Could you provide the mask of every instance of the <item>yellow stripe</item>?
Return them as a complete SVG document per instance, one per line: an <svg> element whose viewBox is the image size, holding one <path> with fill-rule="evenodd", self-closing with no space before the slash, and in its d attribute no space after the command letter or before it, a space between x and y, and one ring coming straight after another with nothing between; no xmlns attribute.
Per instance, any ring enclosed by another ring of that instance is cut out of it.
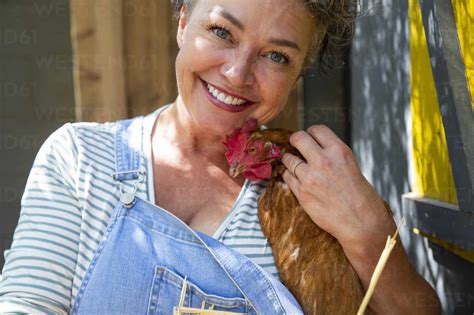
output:
<svg viewBox="0 0 474 315"><path fill-rule="evenodd" d="M466 69L466 75L471 95L471 101L472 108L474 111L474 100L473 96L474 88L474 20L474 0L452 0L456 24L461 48L461 51Z"/></svg>
<svg viewBox="0 0 474 315"><path fill-rule="evenodd" d="M426 238L431 242L453 253L454 254L471 262L474 263L474 252L466 250L458 246L423 232L416 228L413 228L413 232L416 234Z"/></svg>
<svg viewBox="0 0 474 315"><path fill-rule="evenodd" d="M415 182L413 186L414 192L423 197L430 198L458 205L454 182L449 159L444 128L442 122L426 40L418 0L409 0L410 40L411 68L411 104L413 131L413 148L415 172Z"/></svg>

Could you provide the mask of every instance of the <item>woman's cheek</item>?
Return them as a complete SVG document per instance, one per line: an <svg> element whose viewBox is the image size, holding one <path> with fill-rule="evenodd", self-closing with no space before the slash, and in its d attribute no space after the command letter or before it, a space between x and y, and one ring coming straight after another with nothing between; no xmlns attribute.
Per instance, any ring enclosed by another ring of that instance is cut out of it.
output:
<svg viewBox="0 0 474 315"><path fill-rule="evenodd" d="M266 93L266 97L264 97L263 102L256 110L254 114L259 121L259 122L264 124L270 122L274 118L282 111L285 106L287 99L287 95L281 91L267 91L270 93Z"/></svg>
<svg viewBox="0 0 474 315"><path fill-rule="evenodd" d="M265 103L268 105L260 107L259 109L261 116L264 121L263 123L270 121L278 115L284 108L287 102L292 86L292 81L282 78L280 79L276 78L277 76L273 75L274 79L266 82L264 90L265 96ZM263 85L260 86L263 87Z"/></svg>

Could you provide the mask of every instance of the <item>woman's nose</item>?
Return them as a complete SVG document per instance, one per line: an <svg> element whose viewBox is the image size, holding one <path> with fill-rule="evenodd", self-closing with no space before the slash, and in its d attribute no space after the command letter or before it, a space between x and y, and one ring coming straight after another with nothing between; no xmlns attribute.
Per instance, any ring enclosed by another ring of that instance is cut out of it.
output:
<svg viewBox="0 0 474 315"><path fill-rule="evenodd" d="M250 55L235 55L221 67L221 71L224 76L229 80L229 82L235 86L252 85L255 81L255 76L253 71L255 58Z"/></svg>

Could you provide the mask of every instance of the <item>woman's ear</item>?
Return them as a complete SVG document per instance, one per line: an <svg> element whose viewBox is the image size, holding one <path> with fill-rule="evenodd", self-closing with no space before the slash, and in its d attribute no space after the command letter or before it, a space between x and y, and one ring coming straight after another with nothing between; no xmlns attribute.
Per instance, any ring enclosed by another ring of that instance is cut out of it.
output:
<svg viewBox="0 0 474 315"><path fill-rule="evenodd" d="M177 40L178 48L181 48L184 40L184 34L187 23L186 10L186 4L183 4L181 7L179 17L178 27L177 34Z"/></svg>

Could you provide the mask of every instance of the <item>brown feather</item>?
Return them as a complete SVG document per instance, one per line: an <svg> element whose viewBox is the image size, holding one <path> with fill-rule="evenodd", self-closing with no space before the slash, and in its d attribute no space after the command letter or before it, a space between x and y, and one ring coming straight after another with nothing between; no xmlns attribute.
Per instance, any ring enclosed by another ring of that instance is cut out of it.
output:
<svg viewBox="0 0 474 315"><path fill-rule="evenodd" d="M357 274L346 257L341 245L334 237L317 226L306 213L291 190L282 181L281 175L285 169L280 160L274 162L273 174L266 189L259 199L258 204L258 213L263 232L271 245L276 264L281 280L293 294L300 304L305 314L356 314L363 297L363 290ZM302 158L298 151L289 144L289 136L293 132L281 129L268 129L254 132L250 139L261 139L273 142L285 150Z"/></svg>

